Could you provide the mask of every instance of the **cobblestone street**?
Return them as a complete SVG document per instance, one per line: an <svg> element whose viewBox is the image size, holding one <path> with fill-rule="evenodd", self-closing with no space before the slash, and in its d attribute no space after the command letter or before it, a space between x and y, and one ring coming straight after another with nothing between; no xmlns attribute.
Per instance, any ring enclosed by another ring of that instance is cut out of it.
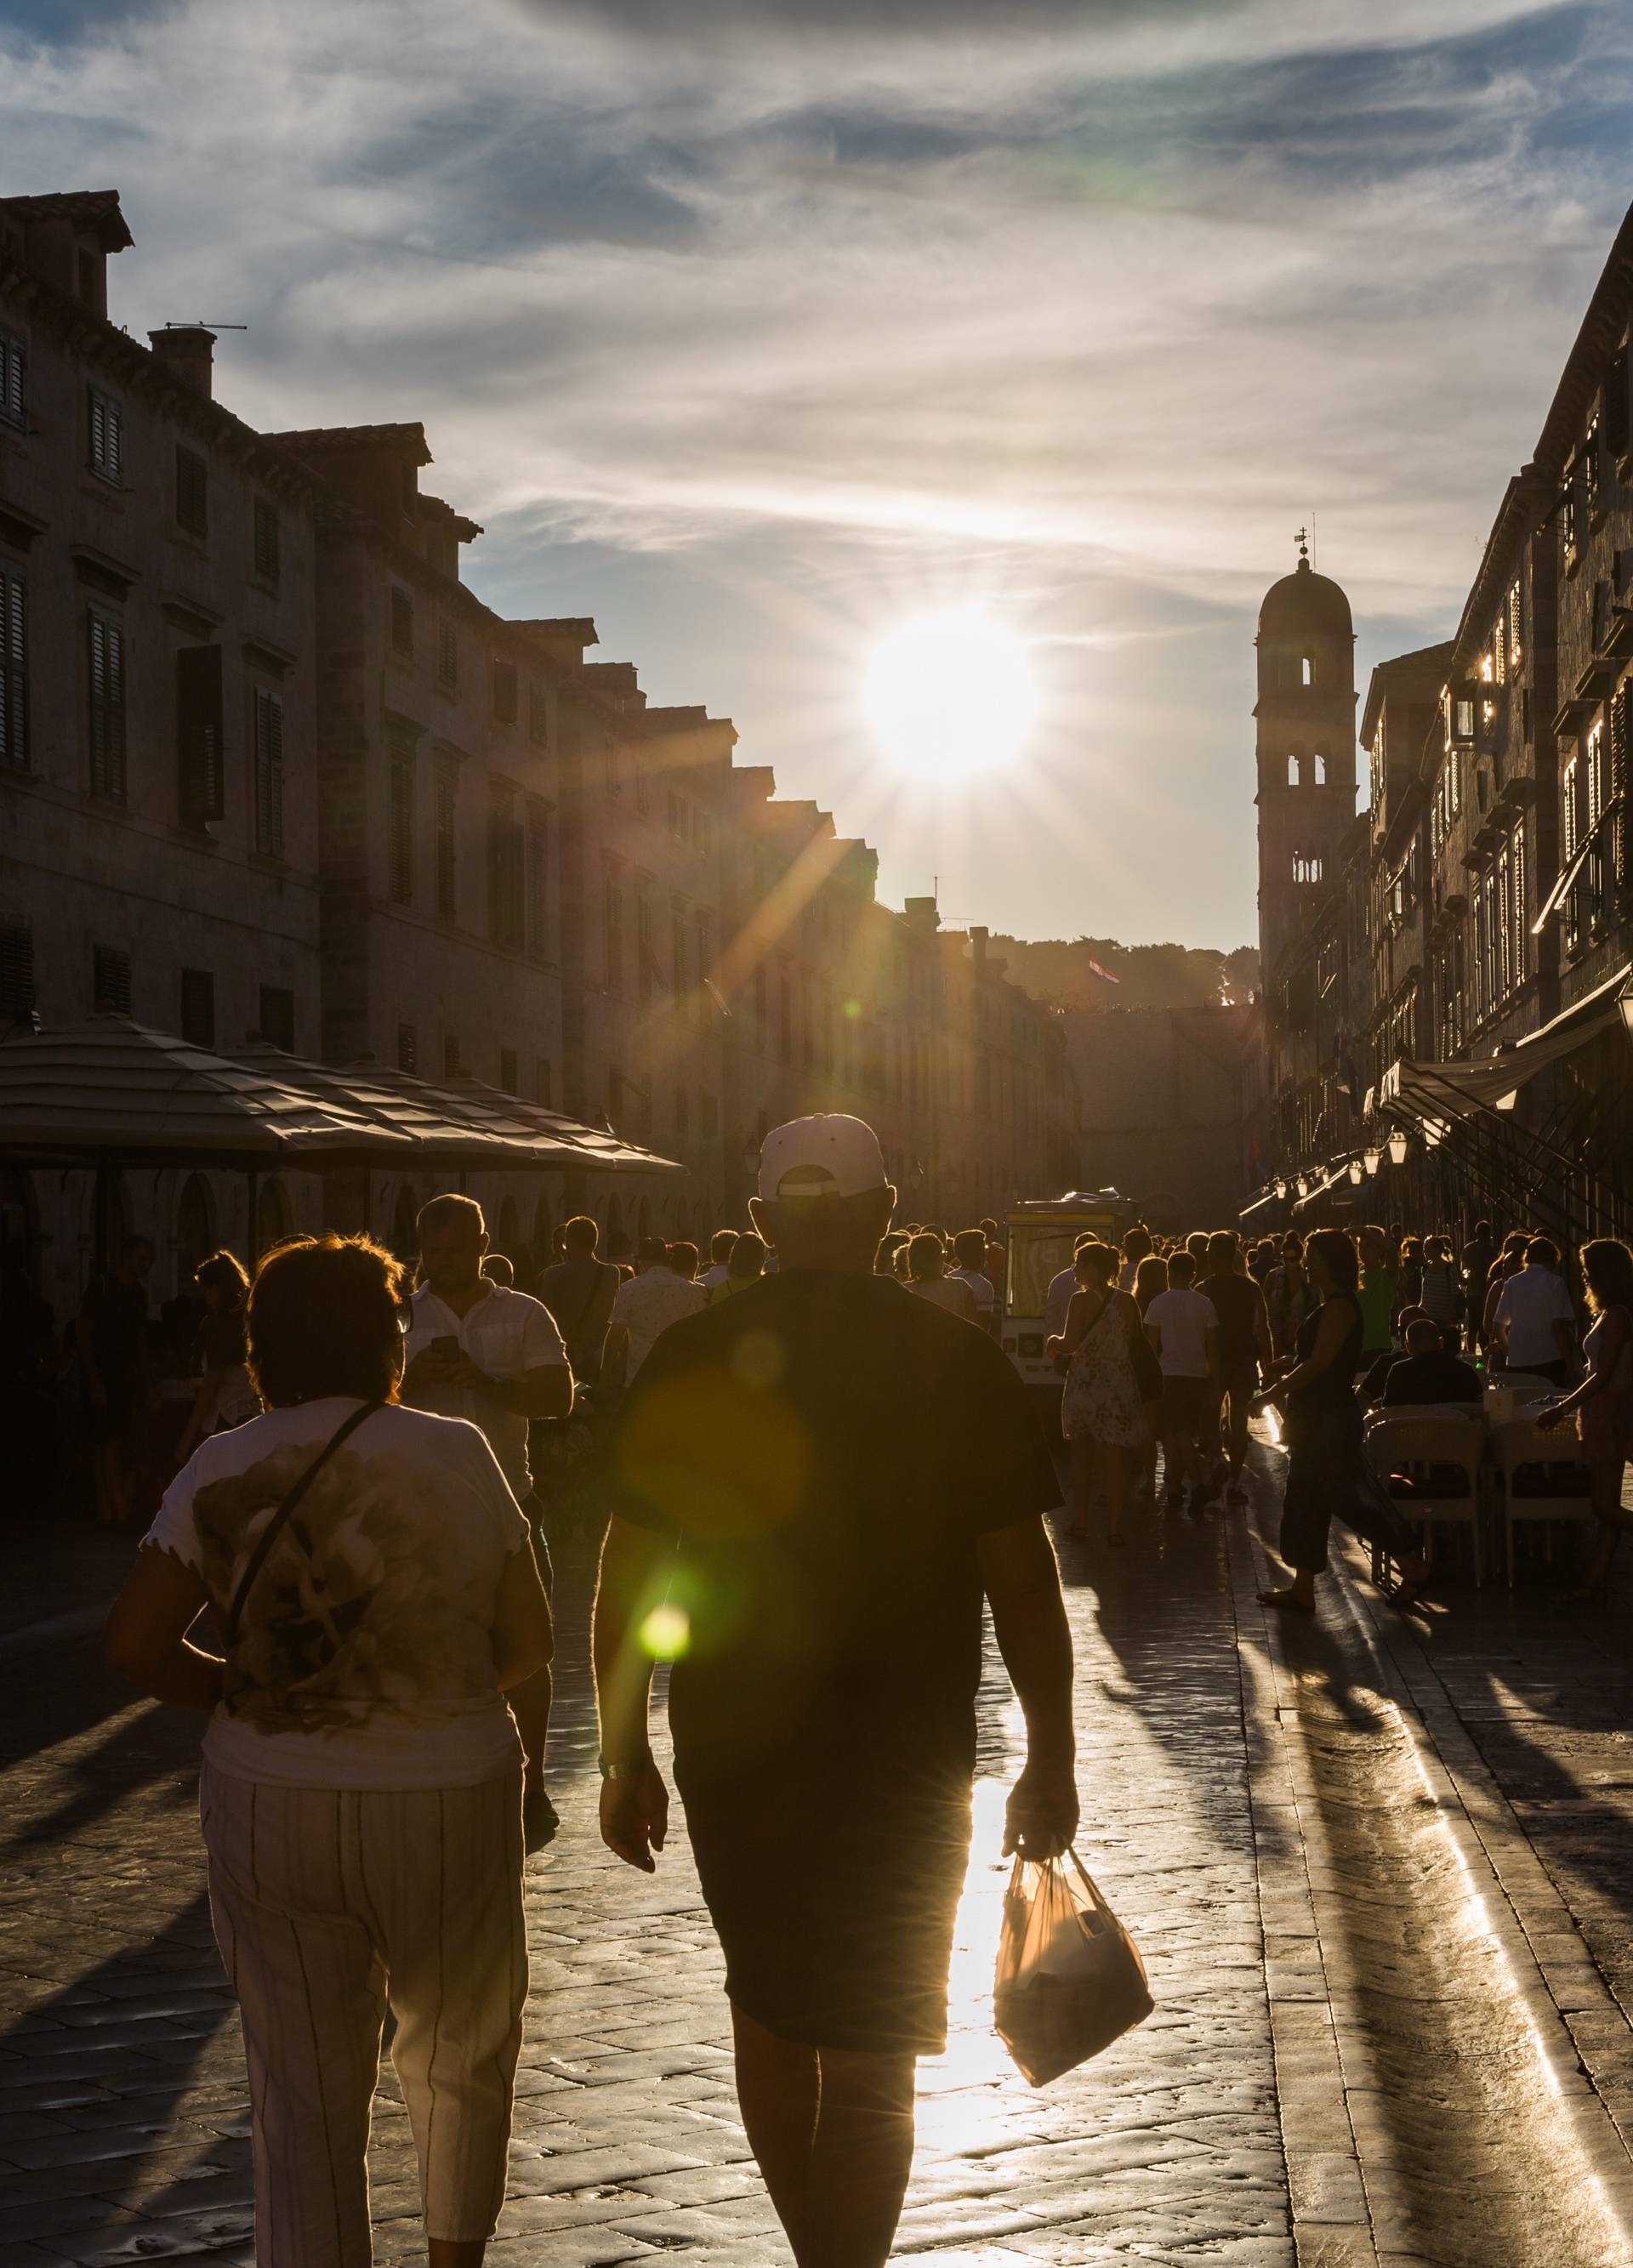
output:
<svg viewBox="0 0 1633 2268"><path fill-rule="evenodd" d="M1622 1603L1583 1616L1448 1587L1428 1623L1408 1624L1347 1580L1334 1586L1317 1628L1267 1629L1252 1529L1275 1498L1257 1481L1252 1516L1194 1523L1149 1514L1127 1550L1062 1545L1079 1660L1084 1857L1143 1948L1157 2006L1149 2022L1087 2068L1039 2092L1021 2082L989 2029L1001 1794L1017 1764L1018 1713L995 1668L984 1688L976 1845L955 1969L955 2030L947 2057L922 2071L919 2156L898 2249L960 2268L1128 2262L1352 2268L1433 2259L1463 2268L1611 2268L1632 2257L1633 1719ZM58 1572L24 1595L0 1653L5 1747L0 1923L0 2268L163 2257L248 2259L247 2098L235 2020L211 1940L195 1812L195 1725L115 1690ZM718 1956L680 1834L652 1881L619 1867L599 1845L586 1647L587 1575L563 1571L555 1845L528 1864L533 1984L507 2206L491 2259L515 2268L674 2257L716 2264L787 2261L736 2120ZM386 2081L371 2160L381 2258L422 2257L407 2124ZM97 1549L84 1578L106 1591L116 1559Z"/></svg>

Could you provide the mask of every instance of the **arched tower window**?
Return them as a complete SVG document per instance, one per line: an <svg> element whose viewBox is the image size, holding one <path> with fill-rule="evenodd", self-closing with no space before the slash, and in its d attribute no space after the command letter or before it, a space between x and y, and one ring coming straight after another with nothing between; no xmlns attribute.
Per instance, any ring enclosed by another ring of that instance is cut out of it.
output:
<svg viewBox="0 0 1633 2268"><path fill-rule="evenodd" d="M1293 879L1296 884L1308 884L1319 883L1322 879L1323 862L1319 854L1312 854L1300 851L1293 855Z"/></svg>
<svg viewBox="0 0 1633 2268"><path fill-rule="evenodd" d="M1313 758L1313 784L1318 787L1326 785L1327 781L1327 758L1324 753L1317 752Z"/></svg>
<svg viewBox="0 0 1633 2268"><path fill-rule="evenodd" d="M1311 654L1305 653L1301 657L1300 668L1301 673L1300 682L1306 687L1312 687L1315 681L1314 659Z"/></svg>
<svg viewBox="0 0 1633 2268"><path fill-rule="evenodd" d="M1287 784L1290 787L1297 787L1302 784L1302 760L1297 753L1289 753L1287 759Z"/></svg>

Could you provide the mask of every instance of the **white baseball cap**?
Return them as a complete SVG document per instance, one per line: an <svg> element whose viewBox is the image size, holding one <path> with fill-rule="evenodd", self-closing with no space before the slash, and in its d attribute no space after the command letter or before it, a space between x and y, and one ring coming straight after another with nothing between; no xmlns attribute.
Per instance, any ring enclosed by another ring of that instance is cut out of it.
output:
<svg viewBox="0 0 1633 2268"><path fill-rule="evenodd" d="M760 1148L757 1190L762 1202L784 1198L848 1198L885 1188L889 1184L883 1158L875 1130L862 1120L846 1114L824 1114L796 1119L770 1130Z"/></svg>

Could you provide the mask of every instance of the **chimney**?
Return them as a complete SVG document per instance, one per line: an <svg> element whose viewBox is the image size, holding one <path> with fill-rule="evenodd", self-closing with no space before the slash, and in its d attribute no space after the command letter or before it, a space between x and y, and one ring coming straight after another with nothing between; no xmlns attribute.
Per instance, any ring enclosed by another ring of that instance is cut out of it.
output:
<svg viewBox="0 0 1633 2268"><path fill-rule="evenodd" d="M152 352L178 377L208 399L212 396L213 353L217 335L200 326L172 325L149 334Z"/></svg>

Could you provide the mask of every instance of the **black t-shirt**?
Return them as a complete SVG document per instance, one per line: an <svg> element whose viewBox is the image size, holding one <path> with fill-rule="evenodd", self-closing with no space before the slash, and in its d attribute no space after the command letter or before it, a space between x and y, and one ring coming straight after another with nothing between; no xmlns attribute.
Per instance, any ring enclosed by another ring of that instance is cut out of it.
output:
<svg viewBox="0 0 1633 2268"><path fill-rule="evenodd" d="M812 1780L843 1767L846 1751L961 1763L973 1756L973 1697L979 1674L982 1594L978 1552L981 1535L1055 1507L1060 1491L1025 1388L989 1335L877 1276L794 1270L765 1279L661 1334L621 1410L613 1453L617 1512L678 1543L671 1598L690 1616L690 1644L671 1674L669 1712L682 1774L792 1768Z"/></svg>
<svg viewBox="0 0 1633 2268"><path fill-rule="evenodd" d="M1483 1394L1480 1377L1472 1367L1445 1350L1400 1356L1390 1365L1383 1384L1382 1397L1385 1406L1435 1403L1480 1403Z"/></svg>
<svg viewBox="0 0 1633 2268"><path fill-rule="evenodd" d="M1252 1278L1228 1270L1203 1278L1197 1287L1213 1304L1218 1321L1218 1352L1222 1371L1238 1371L1257 1361L1256 1319L1263 1297Z"/></svg>

